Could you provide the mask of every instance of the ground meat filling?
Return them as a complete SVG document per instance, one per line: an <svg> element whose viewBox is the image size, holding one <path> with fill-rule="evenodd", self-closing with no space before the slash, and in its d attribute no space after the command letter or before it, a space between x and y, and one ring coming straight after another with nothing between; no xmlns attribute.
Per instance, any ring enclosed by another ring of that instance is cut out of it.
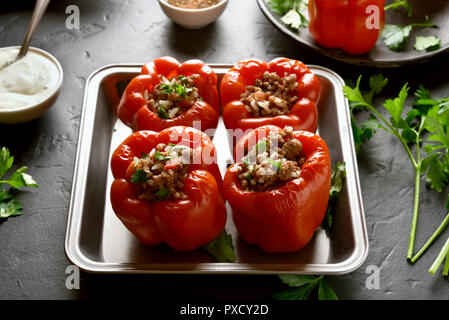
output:
<svg viewBox="0 0 449 320"><path fill-rule="evenodd" d="M286 127L283 132L279 133L270 132L268 137L259 141L242 160L241 164L232 168L232 170L238 172L238 178L241 184L242 189L246 191L264 191L276 188L300 176L301 168L305 161L305 157L302 151L302 143L297 139L292 137L292 127Z"/></svg>
<svg viewBox="0 0 449 320"><path fill-rule="evenodd" d="M160 82L156 85L150 94L146 89L144 92L144 97L150 110L156 113L161 119L172 119L181 115L195 103L199 98L198 88L195 87L195 80L201 76L197 74L194 74L190 76L185 76L181 75L170 80L163 76L159 75Z"/></svg>
<svg viewBox="0 0 449 320"><path fill-rule="evenodd" d="M220 1L217 0L168 0L168 3L172 5L187 9L197 9L206 8L215 5Z"/></svg>
<svg viewBox="0 0 449 320"><path fill-rule="evenodd" d="M142 154L142 158L134 158L134 173L131 178L131 182L136 184L138 187L139 198L152 201L163 200L177 200L187 198L183 192L184 182L188 175L189 164L192 163L193 155L192 149L186 146L170 144L168 145L161 143L148 154Z"/></svg>
<svg viewBox="0 0 449 320"><path fill-rule="evenodd" d="M247 110L251 113L253 117L270 117L287 114L293 106L297 100L296 89L298 85L296 74L285 74L283 78L279 77L277 73L271 73L267 71L263 74L262 79L256 79L253 85L246 86L245 91L241 96L241 100L245 105Z"/></svg>

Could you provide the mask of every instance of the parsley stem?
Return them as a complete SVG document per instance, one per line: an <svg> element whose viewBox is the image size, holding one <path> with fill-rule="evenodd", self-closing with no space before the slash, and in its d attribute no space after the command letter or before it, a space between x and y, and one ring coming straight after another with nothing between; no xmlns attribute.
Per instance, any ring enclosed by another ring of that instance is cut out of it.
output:
<svg viewBox="0 0 449 320"><path fill-rule="evenodd" d="M447 255L446 260L443 271L443 276L447 277L448 275L449 277L449 249Z"/></svg>
<svg viewBox="0 0 449 320"><path fill-rule="evenodd" d="M415 172L415 185L414 200L414 204L411 229L409 242L407 254L407 259L412 259L414 250L415 237L416 233L418 218L419 209L420 187L420 169L416 169Z"/></svg>
<svg viewBox="0 0 449 320"><path fill-rule="evenodd" d="M427 242L419 251L410 261L411 263L415 263L421 256L430 246L440 234L444 229L449 221L449 212L439 227Z"/></svg>
<svg viewBox="0 0 449 320"><path fill-rule="evenodd" d="M446 242L440 252L436 259L428 271L430 273L434 275L442 263L444 259L447 255L449 251L449 237Z"/></svg>

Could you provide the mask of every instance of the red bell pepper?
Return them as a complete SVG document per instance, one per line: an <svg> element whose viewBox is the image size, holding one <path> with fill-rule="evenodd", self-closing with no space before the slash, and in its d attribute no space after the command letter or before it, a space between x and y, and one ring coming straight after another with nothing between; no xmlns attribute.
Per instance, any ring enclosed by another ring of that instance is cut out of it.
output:
<svg viewBox="0 0 449 320"><path fill-rule="evenodd" d="M270 253L287 252L294 252L304 247L310 240L314 232L321 224L327 208L331 183L331 166L329 150L323 139L313 133L304 131L293 131L293 137L301 141L305 160L299 177L287 182L283 185L266 191L247 191L243 189L238 178L239 172L233 168L240 165L243 153L237 150L251 150L259 140L267 137L270 132L282 132L281 128L273 126L263 126L246 134L236 145L236 163L227 170L224 179L224 195L233 210L233 220L241 237L247 242L256 245L265 251Z"/></svg>
<svg viewBox="0 0 449 320"><path fill-rule="evenodd" d="M162 131L158 133L151 131L138 131L129 136L114 152L111 159L111 167L114 178L111 188L110 196L112 207L117 216L129 230L143 243L151 245L156 245L164 242L173 249L180 251L189 251L200 247L214 240L224 228L227 215L224 201L221 195L222 179L216 161L216 149L207 135L193 128L177 126ZM194 159L201 159L188 166L188 176L184 181L184 186L182 190L187 197L180 200L165 200L151 201L139 198L136 185L131 182L131 175L135 172L134 161L135 157L140 157L142 153L148 154L160 143L167 144L171 143L187 146L193 149Z"/></svg>
<svg viewBox="0 0 449 320"><path fill-rule="evenodd" d="M314 40L319 44L327 48L339 48L350 54L358 55L366 53L372 49L376 43L380 35L384 25L385 19L384 10L385 0L309 0L309 13L310 17L309 26L309 30Z"/></svg>
<svg viewBox="0 0 449 320"><path fill-rule="evenodd" d="M220 114L220 110L217 85L217 77L213 69L200 60L188 60L182 64L172 57L161 57L144 65L141 70L141 74L132 79L125 90L117 110L118 116L125 124L135 130L145 130L160 131L166 128L179 125L193 127L195 120L200 122L202 131L213 128L217 126ZM195 86L198 90L200 98L188 109L181 115L172 119L165 119L161 118L147 107L147 103L144 92L152 92L153 88L160 82L158 75L164 75L168 80L181 75L188 76L194 74L199 74L200 78L195 80Z"/></svg>
<svg viewBox="0 0 449 320"><path fill-rule="evenodd" d="M238 63L226 73L221 83L221 99L223 108L223 120L227 129L241 129L245 131L249 129L254 129L263 125L276 125L280 127L290 126L297 130L303 130L315 132L317 127L317 116L318 118L316 103L318 102L320 94L320 83L317 77L300 61L284 58L277 58L267 63L259 59L251 59L242 61ZM285 73L290 74L296 74L298 83L296 94L298 99L288 114L271 117L253 117L240 100L241 94L245 92L246 85L253 85L255 80L261 77L266 71L277 73L280 77L284 77Z"/></svg>

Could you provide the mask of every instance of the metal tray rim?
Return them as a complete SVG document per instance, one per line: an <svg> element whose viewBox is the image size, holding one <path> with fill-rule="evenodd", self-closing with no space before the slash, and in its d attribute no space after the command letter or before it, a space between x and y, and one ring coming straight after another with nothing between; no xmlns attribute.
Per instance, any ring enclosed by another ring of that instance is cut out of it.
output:
<svg viewBox="0 0 449 320"><path fill-rule="evenodd" d="M209 269L173 270L159 270L151 263L152 269L145 268L146 264L103 263L94 261L82 254L76 245L78 238L75 232L75 227L80 221L80 215L75 214L76 201L82 202L77 196L77 187L80 183L79 174L81 164L82 154L86 152L83 148L83 139L86 133L88 102L92 97L88 94L93 83L97 82L99 90L99 84L103 78L104 74L110 74L115 70L124 68L135 69L143 67L141 63L123 63L121 64L109 64L101 67L91 73L86 82L82 110L72 187L64 247L66 256L69 261L84 271L92 273L106 273L113 274L118 273L141 274L265 274L332 274L336 275L349 273L360 267L366 259L369 251L367 232L362 199L354 144L352 139L348 139L353 168L356 196L360 214L357 221L360 225L362 236L358 244L362 246L359 250L354 250L353 254L341 262L333 264L306 264L307 268L301 267L294 270L247 269L241 268L238 264L208 263ZM307 65L312 69L331 76L340 86L344 86L344 81L337 73L322 66ZM344 107L344 114L346 121L350 122L348 103L341 92L338 96ZM233 64L209 64L214 68L229 68ZM352 136L352 129L349 124L346 128L346 135Z"/></svg>

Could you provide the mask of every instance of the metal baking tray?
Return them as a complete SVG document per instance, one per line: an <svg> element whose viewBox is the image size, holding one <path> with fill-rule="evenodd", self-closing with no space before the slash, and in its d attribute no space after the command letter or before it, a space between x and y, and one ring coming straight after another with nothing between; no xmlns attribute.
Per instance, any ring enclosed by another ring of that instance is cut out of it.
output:
<svg viewBox="0 0 449 320"><path fill-rule="evenodd" d="M247 274L343 274L351 272L362 264L368 254L368 241L359 180L348 105L342 91L343 81L336 73L320 66L308 66L321 80L322 93L319 103L319 133L329 145L333 163L346 161L347 177L344 190L338 201L335 223L330 234L320 228L306 247L296 253L282 254L272 254L266 253L240 239L233 223L229 205L226 229L233 236L237 259L236 263L218 263L202 249L191 252L175 252L165 245L147 246L140 243L122 224L112 210L109 197L110 186L113 179L110 168L110 158L113 151L132 132L116 117L116 110L121 94L129 80L140 72L141 65L108 65L94 72L87 80L82 115L64 250L69 260L84 271L96 273L140 273ZM214 138L217 149L219 165L223 175L232 158L231 147L221 119ZM220 81L230 65L212 65Z"/></svg>

